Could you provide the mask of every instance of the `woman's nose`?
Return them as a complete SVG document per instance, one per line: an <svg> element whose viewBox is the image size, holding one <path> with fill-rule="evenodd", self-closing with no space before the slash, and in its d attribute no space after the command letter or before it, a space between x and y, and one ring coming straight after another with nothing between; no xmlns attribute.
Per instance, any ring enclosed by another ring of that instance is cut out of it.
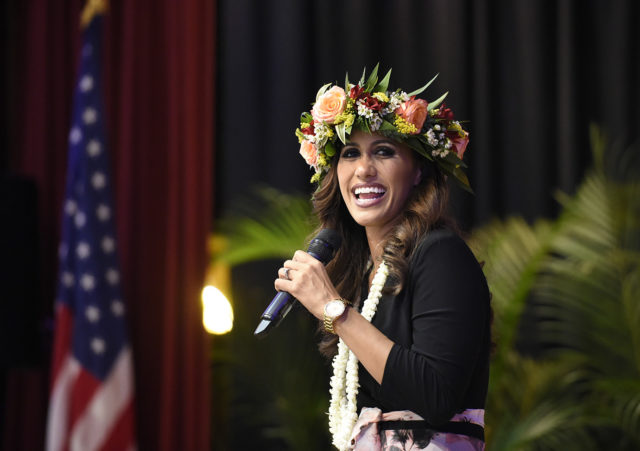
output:
<svg viewBox="0 0 640 451"><path fill-rule="evenodd" d="M369 156L365 155L359 159L357 163L356 172L356 176L361 179L367 179L372 177L376 175L376 170L372 160Z"/></svg>

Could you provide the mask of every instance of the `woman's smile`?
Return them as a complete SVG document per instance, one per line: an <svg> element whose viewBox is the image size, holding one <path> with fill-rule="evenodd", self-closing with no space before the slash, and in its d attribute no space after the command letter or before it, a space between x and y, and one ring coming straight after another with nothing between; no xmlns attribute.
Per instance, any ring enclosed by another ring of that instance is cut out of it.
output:
<svg viewBox="0 0 640 451"><path fill-rule="evenodd" d="M376 183L371 184L359 184L353 187L352 192L356 198L355 202L357 206L365 208L376 204L382 201L387 191L385 187Z"/></svg>

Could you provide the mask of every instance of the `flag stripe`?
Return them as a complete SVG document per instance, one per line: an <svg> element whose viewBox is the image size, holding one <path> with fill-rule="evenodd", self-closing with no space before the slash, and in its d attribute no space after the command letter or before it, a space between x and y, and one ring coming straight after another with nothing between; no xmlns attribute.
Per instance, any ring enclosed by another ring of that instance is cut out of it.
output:
<svg viewBox="0 0 640 451"><path fill-rule="evenodd" d="M46 443L46 447L47 451L61 451L66 449L68 422L68 418L70 393L73 387L73 383L81 369L79 364L72 356L68 354L57 375L50 400L49 412L47 429L48 431Z"/></svg>
<svg viewBox="0 0 640 451"><path fill-rule="evenodd" d="M86 411L76 425L72 428L71 441L71 451L91 451L99 449L108 438L109 431L117 422L119 417L130 402L133 390L131 374L131 353L128 346L120 353L112 372L99 388L93 397Z"/></svg>
<svg viewBox="0 0 640 451"><path fill-rule="evenodd" d="M135 449L135 444L130 442L134 432L133 427L135 423L133 402L130 401L120 416L108 438L100 448L100 451L117 451L129 449Z"/></svg>
<svg viewBox="0 0 640 451"><path fill-rule="evenodd" d="M69 416L69 430L74 430L78 422L83 418L90 403L101 386L101 381L97 379L83 368L82 368L76 378L70 395L71 401Z"/></svg>
<svg viewBox="0 0 640 451"><path fill-rule="evenodd" d="M60 372L63 364L69 356L69 351L71 343L72 317L72 313L68 307L60 302L56 306L56 331L52 365L51 371L54 378L52 378L52 383L55 383L55 378Z"/></svg>

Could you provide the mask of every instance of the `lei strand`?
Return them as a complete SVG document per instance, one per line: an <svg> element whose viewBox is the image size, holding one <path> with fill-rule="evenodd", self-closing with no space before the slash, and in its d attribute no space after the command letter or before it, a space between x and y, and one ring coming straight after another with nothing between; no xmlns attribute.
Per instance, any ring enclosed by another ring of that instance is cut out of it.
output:
<svg viewBox="0 0 640 451"><path fill-rule="evenodd" d="M340 451L348 449L351 432L358 418L356 400L359 386L358 373L358 359L340 338L338 344L338 352L333 361L333 375L330 383L331 387L330 391L331 399L329 410L329 429L333 437L333 443ZM379 266L373 279L369 294L364 303L361 315L370 322L376 311L388 274L388 268L384 261Z"/></svg>

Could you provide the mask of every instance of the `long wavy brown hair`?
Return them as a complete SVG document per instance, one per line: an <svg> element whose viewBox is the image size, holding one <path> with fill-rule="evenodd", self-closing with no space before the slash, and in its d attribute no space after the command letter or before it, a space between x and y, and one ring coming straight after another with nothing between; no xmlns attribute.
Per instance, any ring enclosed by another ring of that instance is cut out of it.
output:
<svg viewBox="0 0 640 451"><path fill-rule="evenodd" d="M442 227L447 227L457 230L454 222L447 214L449 191L445 176L437 167L424 158L411 152L422 170L421 180L410 193L405 206L396 224L384 241L382 258L389 266L389 274L384 292L396 294L402 290L408 270L408 263L421 238L430 230ZM342 242L333 259L327 266L327 271L332 281L343 298L351 300L357 308L361 299L361 284L370 259L370 251L364 227L357 224L351 216L342 198L337 177L338 151L332 165L313 197L314 212L319 220L319 229L330 228L339 232L342 238ZM324 334L319 346L321 353L328 357L335 355L337 348L338 336L325 333L321 324L319 328Z"/></svg>

